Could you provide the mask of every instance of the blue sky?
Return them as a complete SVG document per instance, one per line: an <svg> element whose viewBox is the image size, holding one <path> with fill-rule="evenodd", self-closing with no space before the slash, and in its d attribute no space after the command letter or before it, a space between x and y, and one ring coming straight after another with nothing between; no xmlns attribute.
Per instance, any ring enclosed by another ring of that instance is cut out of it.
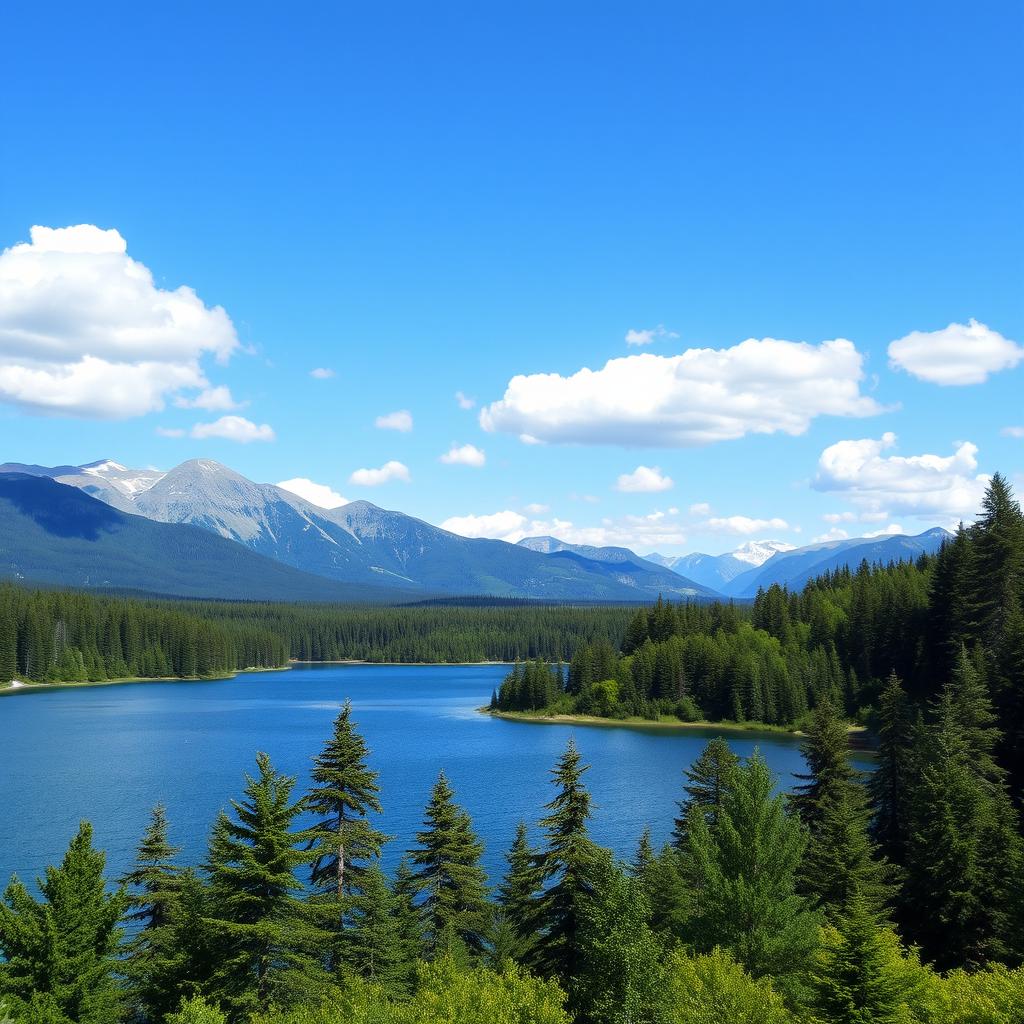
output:
<svg viewBox="0 0 1024 1024"><path fill-rule="evenodd" d="M986 475L998 469L1019 480L1024 457L1024 284L1024 10L1016 3L559 4L240 5L23 5L6 15L0 179L0 459L50 464L105 459L166 468L192 456L215 458L262 482L301 478L468 532L509 537L549 529L571 540L628 543L643 551L721 551L762 536L801 544L833 531L919 530L969 514ZM439 461L454 444L483 451L483 466ZM376 418L406 410L412 430L380 429ZM94 225L115 235L39 233L75 225ZM365 473L391 463L406 467L386 484ZM628 332L651 332L649 344L627 344ZM198 299L167 299L185 285Z"/></svg>

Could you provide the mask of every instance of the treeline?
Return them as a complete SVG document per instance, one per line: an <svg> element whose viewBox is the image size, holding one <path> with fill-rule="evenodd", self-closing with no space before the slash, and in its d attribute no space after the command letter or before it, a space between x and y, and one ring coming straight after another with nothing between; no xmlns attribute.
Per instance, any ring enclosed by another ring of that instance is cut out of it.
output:
<svg viewBox="0 0 1024 1024"><path fill-rule="evenodd" d="M249 667L276 667L287 663L288 649L282 638L258 622L211 617L194 606L53 591L30 591L11 584L0 584L0 685L16 679L40 682L79 682L139 677L203 677L220 675Z"/></svg>
<svg viewBox="0 0 1024 1024"><path fill-rule="evenodd" d="M993 701L1002 735L1001 758L1017 785L1024 785L1024 516L1006 480L997 473L988 488L976 523L962 527L937 555L909 563L838 570L810 581L800 593L776 586L758 593L752 608L662 602L634 613L618 649L604 640L576 650L561 686L552 667L550 680L537 684L537 668L513 672L494 701L498 709L566 711L607 716L754 721L785 725L798 723L826 696L849 717L868 722L879 707L886 679L893 673L903 680L911 698L921 706L935 698L950 678L964 649Z"/></svg>
<svg viewBox="0 0 1024 1024"><path fill-rule="evenodd" d="M376 607L231 602L175 601L98 596L56 591L32 591L9 583L0 585L0 686L14 679L42 682L100 681L129 677L204 677L251 667L280 667L292 660L444 663L568 658L582 646L599 642L618 645L633 610L619 606L544 606L506 601L495 606L458 606Z"/></svg>
<svg viewBox="0 0 1024 1024"><path fill-rule="evenodd" d="M1020 892L1021 842L1012 816L967 873L956 860L975 841L962 828L981 789L1005 802L1005 781L988 756L995 743L985 699L969 671L948 685L923 730L928 761L914 766L922 778L907 789L895 763L883 757L869 793L848 762L844 724L827 698L815 709L804 751L810 769L795 793L782 795L759 753L743 762L718 738L684 774L672 841L656 852L645 832L630 864L619 863L590 837L591 802L579 753L571 741L552 771L552 796L533 831L520 824L500 884L491 891L481 864L482 845L443 772L437 779L414 842L391 878L382 873L379 787L348 705L341 710L304 794L261 753L240 797L213 823L203 864L182 866L164 812L158 807L139 845L136 865L112 888L89 826L83 823L60 866L48 869L35 894L14 878L0 901L0 1018L15 1024L237 1024L572 1024L663 1024L696 1021L748 1024L1012 1024L1024 1006L1024 906ZM886 858L892 822L905 822L908 842L935 858L928 873L903 877ZM916 902L913 921L899 916L900 886L912 888ZM920 805L894 819L887 802L894 791Z"/></svg>

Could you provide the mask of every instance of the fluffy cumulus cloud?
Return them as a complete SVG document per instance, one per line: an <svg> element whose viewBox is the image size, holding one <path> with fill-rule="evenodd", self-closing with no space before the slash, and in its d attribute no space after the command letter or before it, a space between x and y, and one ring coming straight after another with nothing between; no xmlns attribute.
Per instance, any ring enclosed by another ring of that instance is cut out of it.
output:
<svg viewBox="0 0 1024 1024"><path fill-rule="evenodd" d="M615 487L617 491L629 493L659 492L671 489L674 485L672 480L668 475L663 474L659 466L650 467L639 465L633 472L619 475Z"/></svg>
<svg viewBox="0 0 1024 1024"><path fill-rule="evenodd" d="M327 485L317 483L307 478L295 478L278 482L277 486L301 497L315 505L327 509L332 509L349 503L347 498L343 497Z"/></svg>
<svg viewBox="0 0 1024 1024"><path fill-rule="evenodd" d="M862 355L849 340L839 339L815 344L769 339L749 339L728 349L690 349L674 357L643 353L610 360L599 371L585 368L568 377L553 373L516 376L510 381L502 399L480 410L480 423L485 430L509 432L543 442L645 446L693 446L740 438L751 433L803 434L815 417L823 415L862 417L882 412L882 406L859 390L864 376Z"/></svg>
<svg viewBox="0 0 1024 1024"><path fill-rule="evenodd" d="M896 434L888 432L877 439L842 440L821 452L813 485L818 491L838 493L849 500L862 520L884 520L894 514L915 516L949 525L961 519L970 521L977 513L989 476L978 473L977 446L967 441L958 443L952 455L923 454L907 456L888 454L897 444Z"/></svg>
<svg viewBox="0 0 1024 1024"><path fill-rule="evenodd" d="M394 481L409 483L411 479L409 468L399 461L391 460L378 468L361 468L354 471L350 476L350 482L359 486L377 486Z"/></svg>
<svg viewBox="0 0 1024 1024"><path fill-rule="evenodd" d="M915 331L889 344L888 351L890 365L893 369L905 371L923 380L943 386L962 386L982 383L993 373L1014 367L1024 359L1024 347L971 318L967 324L952 323L940 330L929 332Z"/></svg>
<svg viewBox="0 0 1024 1024"><path fill-rule="evenodd" d="M454 465L463 465L477 468L484 467L486 460L485 452L470 443L461 445L453 444L448 451L438 458L442 463Z"/></svg>
<svg viewBox="0 0 1024 1024"><path fill-rule="evenodd" d="M379 429L384 429L393 430L401 432L410 432L413 428L413 419L411 413L407 410L399 410L394 412L379 416L375 419L375 426Z"/></svg>
<svg viewBox="0 0 1024 1024"><path fill-rule="evenodd" d="M0 400L41 413L101 418L132 418L164 407L167 397L184 389L210 389L201 361L207 355L225 363L239 344L233 324L222 306L207 307L190 287L158 288L148 267L128 256L126 240L115 230L103 230L90 224L64 228L32 227L29 242L17 244L0 252Z"/></svg>
<svg viewBox="0 0 1024 1024"><path fill-rule="evenodd" d="M656 328L646 329L630 329L626 332L625 341L627 345L642 347L661 339L679 339L679 333L668 330L661 323Z"/></svg>
<svg viewBox="0 0 1024 1024"><path fill-rule="evenodd" d="M204 389L195 397L181 396L176 397L174 403L177 407L201 409L208 411L226 411L240 408L247 403L236 402L227 386L218 386Z"/></svg>
<svg viewBox="0 0 1024 1024"><path fill-rule="evenodd" d="M567 543L600 546L621 546L651 550L659 546L678 546L686 543L686 533L678 518L678 509L660 510L644 515L629 515L617 518L604 518L598 525L583 526L556 517L549 519L534 518L524 513L530 510L529 505L523 512L508 509L493 513L452 517L441 524L442 528L466 537L499 539L513 544L527 536L552 536Z"/></svg>
<svg viewBox="0 0 1024 1024"><path fill-rule="evenodd" d="M768 530L791 530L790 524L785 520L777 517L771 518L755 518L739 515L724 517L710 517L697 525L700 529L708 532L748 536Z"/></svg>
<svg viewBox="0 0 1024 1024"><path fill-rule="evenodd" d="M234 415L226 415L213 422L196 424L191 428L190 437L201 440L213 438L243 443L275 441L276 434L269 424L257 424L243 417Z"/></svg>
<svg viewBox="0 0 1024 1024"><path fill-rule="evenodd" d="M322 380L326 380L335 377L335 372L333 369L325 367L318 367L310 371L310 376L315 379Z"/></svg>

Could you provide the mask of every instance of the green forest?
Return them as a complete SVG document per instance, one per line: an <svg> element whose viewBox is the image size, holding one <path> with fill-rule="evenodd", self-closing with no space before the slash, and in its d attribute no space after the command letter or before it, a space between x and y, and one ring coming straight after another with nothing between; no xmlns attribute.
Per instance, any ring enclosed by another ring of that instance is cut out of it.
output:
<svg viewBox="0 0 1024 1024"><path fill-rule="evenodd" d="M14 877L0 900L0 1020L29 1024L225 1024L751 1024L1012 1024L1024 1009L1021 841L996 750L994 715L973 671L955 674L927 723L905 723L926 738L912 749L928 763L914 765L891 732L868 789L850 767L844 723L827 696L814 711L804 745L809 770L794 793L782 795L759 753L740 761L722 739L713 740L681 779L672 841L656 851L645 832L630 863L619 863L590 837L591 804L585 766L571 740L551 772L551 798L532 827L520 824L499 885L489 887L474 826L443 773L434 784L419 830L392 876L380 870L380 853L391 838L381 833L378 775L368 767L366 745L346 704L316 759L305 793L260 753L237 798L212 824L203 863L182 865L164 809L156 807L126 877L110 881L87 822L34 890ZM902 706L902 692L892 683L886 701Z"/></svg>
<svg viewBox="0 0 1024 1024"><path fill-rule="evenodd" d="M571 657L578 647L598 642L618 646L633 610L628 608L596 606L548 606L512 601L488 605L447 605L384 607L152 600L30 589L11 583L0 584L0 686L14 679L35 682L101 682L114 679L171 677L196 678L219 676L249 668L283 668L290 660L448 663L486 661L508 662L539 657L551 661Z"/></svg>

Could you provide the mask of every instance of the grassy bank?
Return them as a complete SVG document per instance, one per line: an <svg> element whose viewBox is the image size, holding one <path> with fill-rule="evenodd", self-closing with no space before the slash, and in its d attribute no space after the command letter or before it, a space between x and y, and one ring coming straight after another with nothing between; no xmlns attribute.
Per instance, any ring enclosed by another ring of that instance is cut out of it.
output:
<svg viewBox="0 0 1024 1024"><path fill-rule="evenodd" d="M182 677L171 676L165 677L128 677L104 680L84 681L24 682L14 681L0 686L0 696L69 688L87 688L138 683L177 682L210 682L231 679L241 674L289 671L291 665L268 667L251 667L234 671L204 676Z"/></svg>

